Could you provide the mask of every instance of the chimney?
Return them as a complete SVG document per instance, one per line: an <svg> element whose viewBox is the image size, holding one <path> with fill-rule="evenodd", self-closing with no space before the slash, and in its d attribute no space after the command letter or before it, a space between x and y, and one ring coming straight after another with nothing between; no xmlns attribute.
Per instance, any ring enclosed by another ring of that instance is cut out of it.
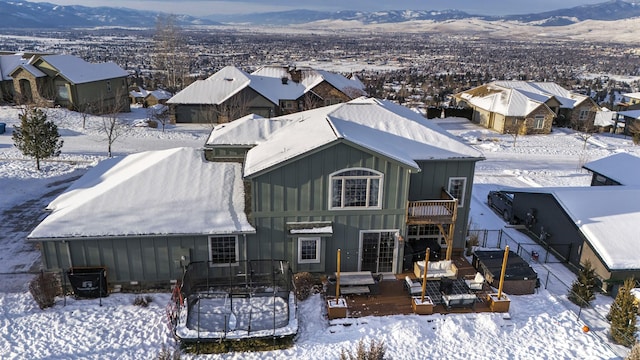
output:
<svg viewBox="0 0 640 360"><path fill-rule="evenodd" d="M283 85L289 84L288 83L288 78L286 77L282 77L281 80Z"/></svg>

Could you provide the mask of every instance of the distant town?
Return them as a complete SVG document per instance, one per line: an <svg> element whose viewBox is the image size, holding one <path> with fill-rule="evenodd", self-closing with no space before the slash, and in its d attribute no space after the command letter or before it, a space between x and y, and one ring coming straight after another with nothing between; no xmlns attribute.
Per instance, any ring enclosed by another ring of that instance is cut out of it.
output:
<svg viewBox="0 0 640 360"><path fill-rule="evenodd" d="M205 79L225 66L232 65L249 72L263 65L304 65L348 75L355 75L365 84L367 93L373 97L389 99L407 106L437 106L446 105L452 94L496 80L517 80L552 81L572 91L591 96L599 105L610 108L614 107L616 93L638 92L640 88L640 54L636 46L617 43L608 44L566 41L526 41L484 38L480 36L469 35L402 33L367 34L357 33L314 34L303 31L284 34L212 28L203 29L179 28L178 57L184 60L180 63L184 77L176 87L169 90L175 93L198 79ZM170 88L154 63L154 54L160 51L154 44L156 29L107 29L77 30L3 30L1 53L45 53L74 55L90 62L114 62L130 73L135 82L149 89Z"/></svg>

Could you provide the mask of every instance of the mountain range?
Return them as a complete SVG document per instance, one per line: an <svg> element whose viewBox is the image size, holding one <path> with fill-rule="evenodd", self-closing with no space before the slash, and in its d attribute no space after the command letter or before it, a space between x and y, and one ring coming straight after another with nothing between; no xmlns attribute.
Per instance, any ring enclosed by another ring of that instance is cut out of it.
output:
<svg viewBox="0 0 640 360"><path fill-rule="evenodd" d="M199 25L242 24L259 25L274 25L281 26L310 23L318 21L336 20L353 21L363 24L401 23L410 21L423 20L438 22L466 19L477 19L485 21L509 21L538 26L561 26L573 24L588 20L597 20L612 21L640 17L640 2L633 0L611 0L600 4L584 5L571 8L532 14L499 16L476 15L456 10L406 10L367 12L357 11L348 11L326 12L303 10L235 15L215 15L200 17L184 15L176 15L176 21L180 26ZM138 27L145 28L154 27L160 12L135 10L126 8L104 7L89 7L77 5L65 6L39 2L0 0L0 28L63 28L86 27Z"/></svg>

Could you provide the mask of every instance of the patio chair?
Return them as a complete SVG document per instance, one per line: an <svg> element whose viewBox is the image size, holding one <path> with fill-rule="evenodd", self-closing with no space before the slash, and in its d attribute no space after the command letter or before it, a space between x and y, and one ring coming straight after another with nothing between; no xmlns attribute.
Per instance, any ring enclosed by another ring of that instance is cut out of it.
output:
<svg viewBox="0 0 640 360"><path fill-rule="evenodd" d="M474 277L473 279L466 279L464 280L470 290L481 290L483 289L484 281L485 281L484 277L481 273L477 272Z"/></svg>
<svg viewBox="0 0 640 360"><path fill-rule="evenodd" d="M421 282L412 280L409 276L405 276L405 285L410 295L416 295L421 294L422 290L422 286Z"/></svg>

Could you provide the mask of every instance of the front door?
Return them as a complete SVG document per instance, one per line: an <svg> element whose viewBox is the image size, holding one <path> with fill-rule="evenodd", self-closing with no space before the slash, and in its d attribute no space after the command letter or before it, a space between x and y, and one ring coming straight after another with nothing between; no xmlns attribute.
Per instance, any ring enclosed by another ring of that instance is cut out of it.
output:
<svg viewBox="0 0 640 360"><path fill-rule="evenodd" d="M366 231L361 233L361 252L360 271L370 271L376 273L393 273L394 265L395 235L396 231Z"/></svg>

